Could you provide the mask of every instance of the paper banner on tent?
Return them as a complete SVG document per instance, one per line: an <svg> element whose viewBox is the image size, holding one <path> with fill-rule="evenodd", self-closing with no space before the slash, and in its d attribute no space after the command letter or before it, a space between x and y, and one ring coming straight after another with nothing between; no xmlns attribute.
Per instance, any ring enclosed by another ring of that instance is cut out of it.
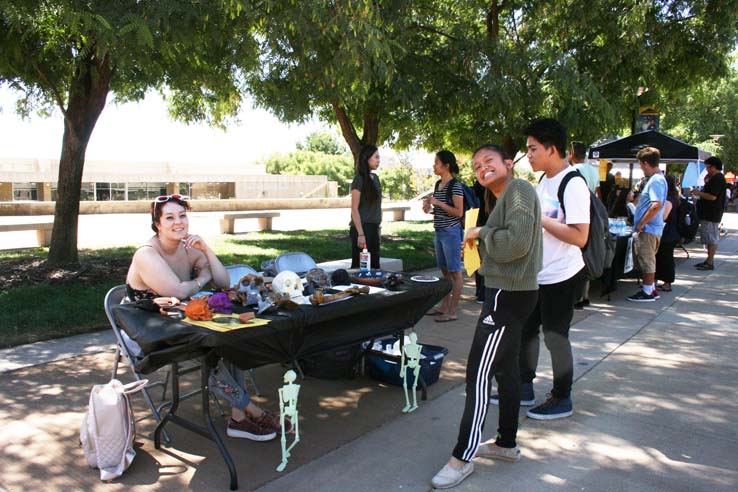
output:
<svg viewBox="0 0 738 492"><path fill-rule="evenodd" d="M600 159L598 168L599 174L599 181L601 182L606 181L608 172L607 167L607 165L609 161L602 159Z"/></svg>
<svg viewBox="0 0 738 492"><path fill-rule="evenodd" d="M681 184L682 188L693 188L704 184L704 179L702 179L702 174L705 170L705 165L701 162L689 162L685 171L683 179Z"/></svg>

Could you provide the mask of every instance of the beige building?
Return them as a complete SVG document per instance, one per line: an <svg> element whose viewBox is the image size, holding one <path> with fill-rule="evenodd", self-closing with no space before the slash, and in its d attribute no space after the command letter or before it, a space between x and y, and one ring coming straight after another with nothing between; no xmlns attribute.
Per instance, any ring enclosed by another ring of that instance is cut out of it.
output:
<svg viewBox="0 0 738 492"><path fill-rule="evenodd" d="M305 198L324 198L337 196L337 183L328 180L326 176L267 175L263 165L242 165L221 163L96 161L88 160L84 167L81 201L107 201L148 200L163 194L180 193L196 199ZM1 158L0 163L0 202L17 201L54 201L56 197L56 184L58 177L58 161L49 159L23 159Z"/></svg>

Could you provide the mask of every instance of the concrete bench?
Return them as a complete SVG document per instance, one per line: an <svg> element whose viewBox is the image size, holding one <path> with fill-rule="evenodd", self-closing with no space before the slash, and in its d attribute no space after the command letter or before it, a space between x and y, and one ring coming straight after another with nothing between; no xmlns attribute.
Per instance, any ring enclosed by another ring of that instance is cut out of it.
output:
<svg viewBox="0 0 738 492"><path fill-rule="evenodd" d="M225 213L220 220L220 229L223 234L234 234L234 222L238 219L246 219L257 218L259 223L259 231L272 231L272 218L281 216L279 212L266 212L256 211L254 212L243 212Z"/></svg>
<svg viewBox="0 0 738 492"><path fill-rule="evenodd" d="M393 221L405 221L405 212L410 210L411 208L410 206L396 205L391 206L382 206L382 212L393 212Z"/></svg>
<svg viewBox="0 0 738 492"><path fill-rule="evenodd" d="M10 232L36 230L38 246L49 246L53 227L53 220L47 220L45 221L39 221L23 223L7 224L0 224L0 232Z"/></svg>

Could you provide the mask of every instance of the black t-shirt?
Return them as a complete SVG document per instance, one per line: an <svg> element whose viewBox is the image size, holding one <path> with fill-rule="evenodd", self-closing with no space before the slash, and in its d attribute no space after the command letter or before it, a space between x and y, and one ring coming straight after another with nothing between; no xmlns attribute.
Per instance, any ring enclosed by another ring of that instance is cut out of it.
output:
<svg viewBox="0 0 738 492"><path fill-rule="evenodd" d="M717 173L707 180L702 192L708 193L717 197L714 201L699 199L697 209L698 215L701 220L719 223L722 219L726 189L726 182L723 173Z"/></svg>

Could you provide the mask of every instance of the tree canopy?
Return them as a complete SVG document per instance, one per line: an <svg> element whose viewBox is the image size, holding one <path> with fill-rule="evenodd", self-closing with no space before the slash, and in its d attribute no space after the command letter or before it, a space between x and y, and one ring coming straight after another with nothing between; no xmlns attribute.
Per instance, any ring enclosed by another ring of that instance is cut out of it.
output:
<svg viewBox="0 0 738 492"><path fill-rule="evenodd" d="M97 120L111 93L121 101L141 99L150 88L167 88L172 114L186 121L207 121L212 124L222 124L228 117L237 113L241 99L239 82L241 70L251 68L257 57L249 18L241 3L228 0L165 2L154 0L122 0L113 2L104 0L0 0L0 84L7 84L21 93L18 108L22 115L35 110L48 113L58 110L64 118L64 131L60 161L55 219L48 261L52 264L76 263L78 259L77 246L77 226L82 173L86 148Z"/></svg>
<svg viewBox="0 0 738 492"><path fill-rule="evenodd" d="M299 121L313 115L338 123L355 156L362 144L390 141L401 147L420 144L432 150L444 147L469 149L484 141L502 142L512 151L522 146L521 127L531 118L548 116L560 119L577 139L590 142L603 133L627 128L639 104L639 87L666 94L697 86L702 80L726 72L726 55L735 47L738 1L636 0L560 0L553 2L494 0L490 2L462 2L393 0L383 1L359 0L324 3L272 0L268 6L260 38L264 64L248 77L248 85L259 103L272 110L285 121Z"/></svg>
<svg viewBox="0 0 738 492"><path fill-rule="evenodd" d="M733 65L725 76L707 80L699 87L673 95L662 107L662 120L661 129L669 134L705 149L721 158L726 169L738 173L738 53L733 58Z"/></svg>

